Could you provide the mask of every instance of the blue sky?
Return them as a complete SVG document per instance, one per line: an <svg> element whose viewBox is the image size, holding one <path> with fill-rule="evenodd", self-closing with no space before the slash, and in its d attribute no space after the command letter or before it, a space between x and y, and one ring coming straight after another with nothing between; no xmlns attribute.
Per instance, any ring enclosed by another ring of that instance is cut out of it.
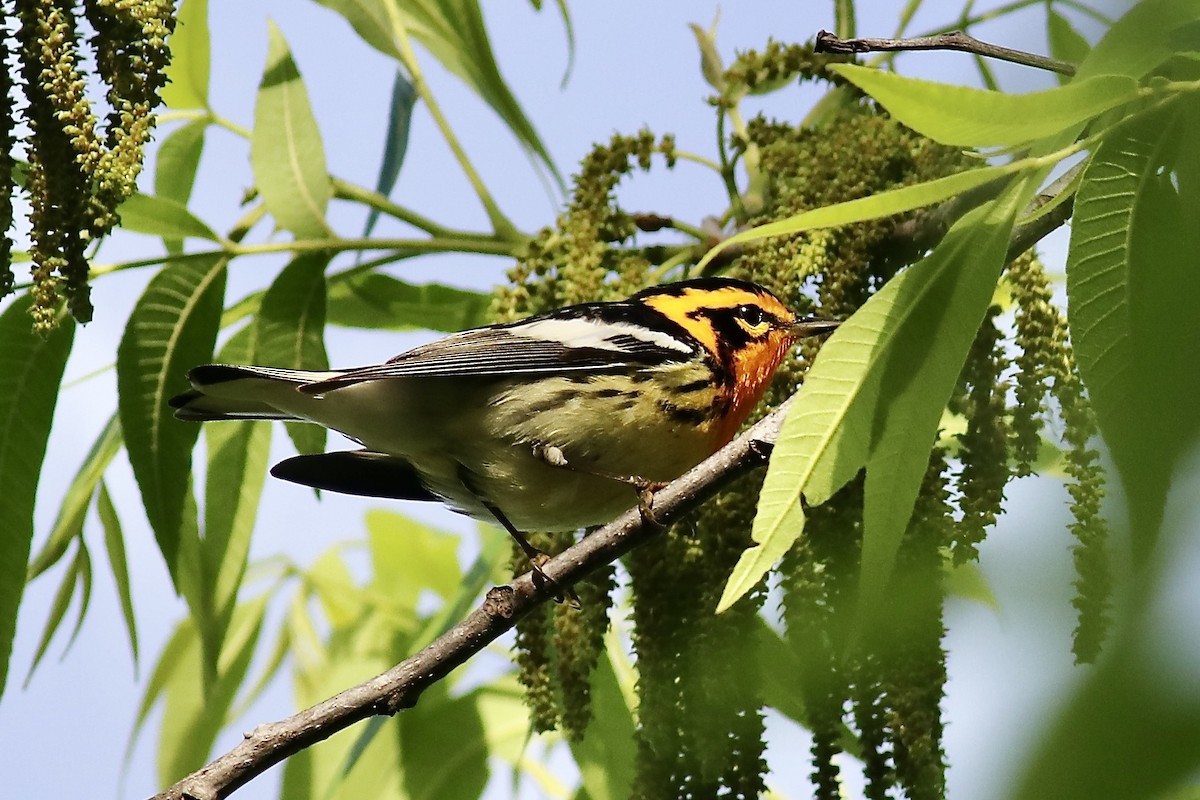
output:
<svg viewBox="0 0 1200 800"><path fill-rule="evenodd" d="M1074 679L1070 661L1070 563L1065 494L1055 481L1019 481L1009 489L1010 514L982 548L983 564L1001 609L952 600L948 612L951 679L946 704L951 796L995 798L1031 741L1027 725ZM143 654L140 675L135 679L111 581L100 561L88 620L71 653L61 663L62 635L26 691L20 686L54 594L57 572L30 586L22 612L8 690L0 707L0 751L9 755L6 796L116 796L127 734L150 667L184 606L176 600L144 520L126 463L118 458L109 482L125 526ZM714 121L688 21L707 26L716 14L716 3L650 2L575 3L572 8L578 39L575 68L566 89L559 89L567 59L563 27L552 7L537 15L524 3L487 6L498 64L565 175L594 142L617 132L675 132L681 149L712 155ZM322 129L330 172L364 185L374 185L394 65L359 41L340 18L314 3L280 0L246 3L212 0L212 104L218 112L248 127L265 54L267 17L273 18L289 41ZM501 206L520 228L531 231L552 222L558 204L488 108L424 53L421 62L458 136ZM268 480L251 557L281 552L304 564L338 539L363 536L362 512L380 504L328 495L319 503ZM462 228L486 229L486 219L422 107L417 108L407 161L392 197L434 218ZM54 520L55 504L87 446L115 406L115 382L110 372L62 393L43 483L37 530L43 538ZM768 37L799 41L832 24L832 3L753 2L727 5L722 12L717 43L727 60L737 48L761 47ZM215 229L226 230L240 215L239 196L251 183L247 144L225 131L212 129L191 208ZM673 172L629 180L619 193L626 206L697 220L722 209L723 188L711 172L683 163ZM143 270L105 278L96 285L97 320L79 333L67 378L78 378L111 361L125 320L150 273ZM445 255L406 263L394 271L400 278L484 288L501 279L506 263L499 259ZM429 336L335 331L327 343L334 366L381 360ZM807 797L804 766L792 754L805 747L803 733L782 721L772 725L773 785L789 798ZM1037 52L1046 48L1039 10L976 31L979 36ZM953 54L919 54L900 62L906 74L963 82L976 80L970 58ZM156 791L153 766L154 720L133 757L121 797L147 796ZM228 300L263 285L284 259L264 257L234 262ZM858 25L863 35L891 35L901 3L867 2L859 4ZM120 234L101 250L102 263L156 252L158 244L147 238ZM243 727L291 713L290 689L280 685L250 710ZM1001 85L1012 91L1050 86L1051 77L1020 68L1000 66ZM799 119L813 95L794 90L770 101L773 114ZM330 218L341 235L357 235L363 222L359 209L334 203ZM915 32L954 17L958 6L929 2L910 27ZM432 509L407 506L400 510L462 531L471 524ZM238 792L240 799L273 797L278 770ZM285 437L275 436L276 459L289 455ZM217 742L220 751L237 740L237 727ZM1061 259L1062 236L1046 248ZM377 235L404 235L384 224ZM491 796L506 796L503 784Z"/></svg>

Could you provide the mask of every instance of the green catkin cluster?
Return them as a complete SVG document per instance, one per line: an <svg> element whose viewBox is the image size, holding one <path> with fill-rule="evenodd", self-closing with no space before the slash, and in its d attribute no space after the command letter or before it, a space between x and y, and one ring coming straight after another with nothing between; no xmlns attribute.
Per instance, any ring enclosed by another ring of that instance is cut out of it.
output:
<svg viewBox="0 0 1200 800"><path fill-rule="evenodd" d="M753 622L766 592L761 585L720 616L714 613L726 580L742 551L750 544L749 532L762 475L757 473L734 482L732 491L710 502L694 525L683 523L625 557L634 590L633 605L634 639L639 675L638 775L633 795L637 798L686 797L758 798L765 789L763 751L764 725L758 688Z"/></svg>
<svg viewBox="0 0 1200 800"><path fill-rule="evenodd" d="M92 317L86 247L109 232L117 220L115 208L133 193L144 150L154 124L153 114L170 56L165 42L174 24L174 3L169 0L89 0L84 10L94 32L91 40L100 77L108 86L107 100L111 107L101 143L96 118L86 97L87 77L81 65L75 4L66 0L16 0L22 83L27 103L24 115L31 132L26 144L29 165L26 187L30 200L35 328L44 331L53 325L61 295L75 318L84 323ZM0 288L11 290L13 282L0 276Z"/></svg>
<svg viewBox="0 0 1200 800"><path fill-rule="evenodd" d="M1104 476L1097 451L1089 446L1096 433L1096 424L1076 370L1064 318L1051 300L1052 294L1043 267L1032 250L1013 260L1006 271L1017 309L1015 314L1016 342L1021 351L1015 360L1017 367L1017 405L1013 411L1014 449L1020 474L1027 472L1039 445L1040 416L1046 409L1047 393L1056 399L1063 424L1062 438L1069 446L1065 460L1073 521L1071 528L1077 542L1072 551L1076 573L1074 606L1078 614L1072 649L1077 661L1088 664L1096 659L1109 627L1108 609L1112 586L1107 525L1099 511L1104 492Z"/></svg>
<svg viewBox="0 0 1200 800"><path fill-rule="evenodd" d="M10 238L13 221L13 206L12 199L14 184L13 128L16 116L10 112L0 115L0 298L7 296L14 289L15 277L11 265L12 256L11 251L12 243ZM14 108L12 86L11 42L7 29L0 29L0 99L4 99L7 109ZM0 15L6 20L11 19L10 4L5 0L0 0Z"/></svg>
<svg viewBox="0 0 1200 800"><path fill-rule="evenodd" d="M1099 507L1103 479L1088 443L1095 430L1067 346L1066 329L1035 256L1026 253L1007 272L1016 308L1013 342L997 309L990 310L971 349L949 408L966 420L954 457L935 446L915 510L896 557L888 603L873 628L855 635L864 485L862 473L821 506L807 508L805 533L784 557L779 574L786 637L801 666L798 679L811 731L814 794L822 800L841 798L836 757L849 736L857 736L870 797L943 798L945 791L941 704L946 677L941 578L946 559L969 560L1001 509L1005 484L1015 474L1028 474L1036 460L1051 397L1064 424L1075 524L1079 625L1074 646L1079 659L1093 657L1103 636L1109 579ZM764 792L761 706L755 676L755 619L765 594L762 585L720 617L711 613L735 562L747 544L760 475L742 479L684 523L641 546L624 559L631 581L639 701L634 798L753 797ZM929 141L890 118L872 103L847 92L841 105L827 109L817 126L753 118L731 144L760 175L751 181L762 200L749 217L738 216L743 205L731 200L730 225L752 225L961 171L973 163L961 152ZM656 153L673 160L673 142L644 133L615 137L585 158L568 210L531 243L493 303L496 319L506 320L570 303L621 298L660 278L655 264L687 265L703 246L637 247L638 218L621 209L613 194L619 181L636 167L647 169ZM922 254L897 229L915 221L912 214L839 228L771 238L745 247L721 271L762 284L799 312L846 318L897 272ZM518 656L540 730L558 721L571 737L581 736L586 715L587 677L606 622L611 575L601 580L599 609L586 624L565 609L523 621ZM741 96L791 79L825 77L825 63L808 48L771 43L763 53L743 53L717 82L721 93L712 103L731 109ZM795 391L821 343L806 340L780 368L766 403L772 406Z"/></svg>
<svg viewBox="0 0 1200 800"><path fill-rule="evenodd" d="M1007 383L1003 377L1008 366L1002 333L997 326L999 306L991 306L988 310L967 358L960 380L960 392L951 400L950 409L967 417L967 430L958 436L962 466L958 481L961 498L959 504L962 515L952 546L954 562L960 564L978 557L977 547L994 524L1004 498L1004 488L1010 477L1008 450L1010 439L1007 417Z"/></svg>

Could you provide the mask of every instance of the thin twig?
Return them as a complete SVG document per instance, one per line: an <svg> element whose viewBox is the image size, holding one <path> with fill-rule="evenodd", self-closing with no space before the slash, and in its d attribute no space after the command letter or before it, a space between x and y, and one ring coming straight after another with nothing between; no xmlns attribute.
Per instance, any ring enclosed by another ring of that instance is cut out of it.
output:
<svg viewBox="0 0 1200 800"><path fill-rule="evenodd" d="M553 595L553 589L536 583L529 572L507 585L491 588L479 608L428 646L386 672L279 722L258 725L232 750L155 796L153 800L220 800L282 760L370 716L394 714L415 704L424 690L447 675L515 625L516 621ZM738 475L761 465L778 435L787 407L786 402L714 455L654 495L654 514L660 524L672 524ZM645 522L634 508L543 565L543 571L559 585L571 585L657 533L660 527Z"/></svg>
<svg viewBox="0 0 1200 800"><path fill-rule="evenodd" d="M995 45L981 41L962 31L955 31L923 37L896 39L868 38L842 39L830 32L823 30L816 35L815 51L819 53L850 54L860 53L923 50L954 50L1021 64L1070 76L1075 74L1075 65L1058 59Z"/></svg>

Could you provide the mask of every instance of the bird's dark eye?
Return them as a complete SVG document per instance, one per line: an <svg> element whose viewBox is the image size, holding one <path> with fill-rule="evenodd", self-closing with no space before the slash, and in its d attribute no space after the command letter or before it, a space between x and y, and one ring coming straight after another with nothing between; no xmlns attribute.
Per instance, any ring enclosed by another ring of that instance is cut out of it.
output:
<svg viewBox="0 0 1200 800"><path fill-rule="evenodd" d="M746 304L739 307L737 310L739 317L753 327L755 327L763 323L764 319L764 313L762 309L755 305Z"/></svg>

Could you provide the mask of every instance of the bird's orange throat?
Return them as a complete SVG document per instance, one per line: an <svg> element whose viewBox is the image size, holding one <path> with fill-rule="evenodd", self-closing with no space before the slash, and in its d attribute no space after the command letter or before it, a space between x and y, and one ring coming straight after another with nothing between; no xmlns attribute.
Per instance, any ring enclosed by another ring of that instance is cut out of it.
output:
<svg viewBox="0 0 1200 800"><path fill-rule="evenodd" d="M785 331L780 331L764 341L752 343L731 354L728 367L734 379L729 389L729 410L714 428L714 451L731 441L750 413L763 397L776 370L796 339Z"/></svg>

